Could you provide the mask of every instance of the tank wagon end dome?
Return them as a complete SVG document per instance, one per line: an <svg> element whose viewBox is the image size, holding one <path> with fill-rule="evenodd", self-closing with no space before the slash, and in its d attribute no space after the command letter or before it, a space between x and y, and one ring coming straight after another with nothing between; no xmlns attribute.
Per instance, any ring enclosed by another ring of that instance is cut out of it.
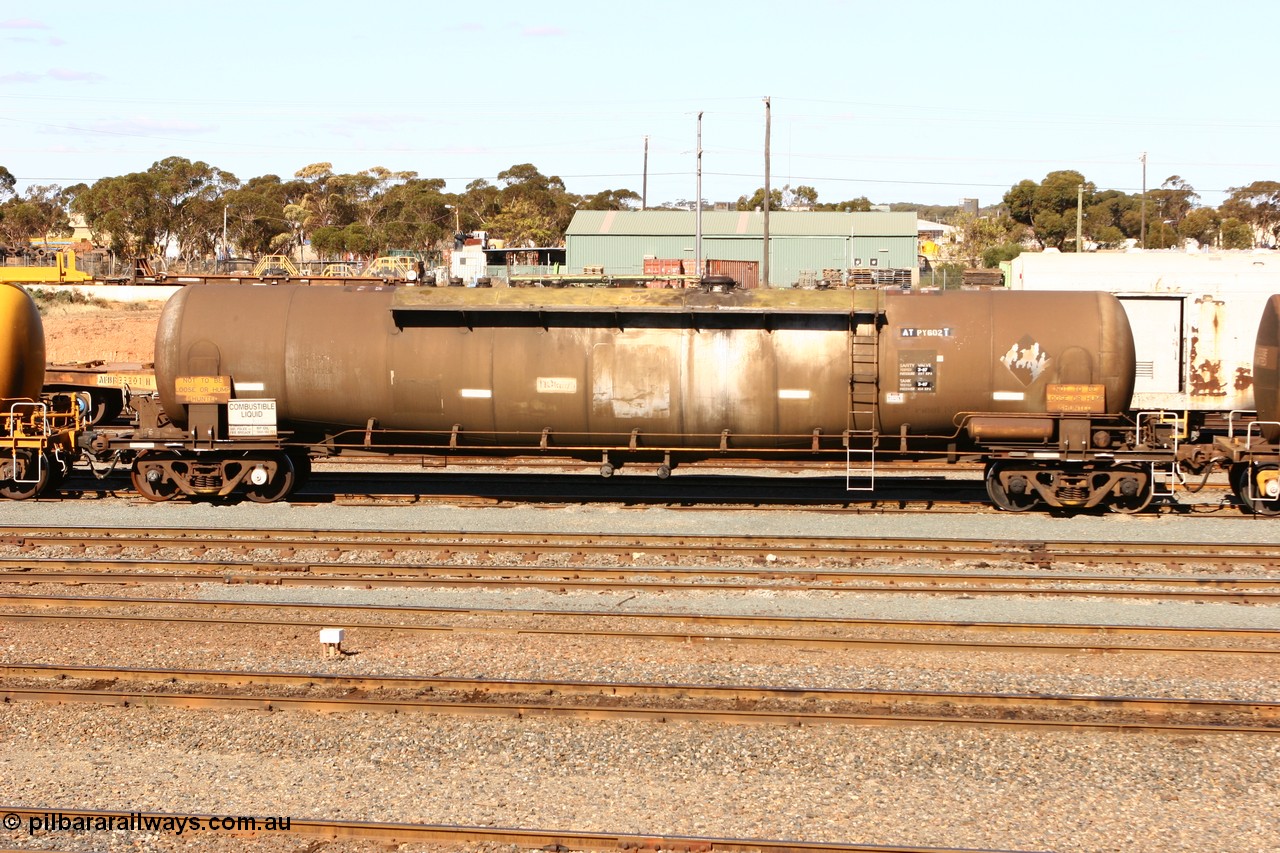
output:
<svg viewBox="0 0 1280 853"><path fill-rule="evenodd" d="M1272 295L1265 305L1256 337L1253 371L1255 403L1259 421L1268 422L1280 421L1280 295ZM1262 430L1268 441L1280 441L1280 427L1267 425Z"/></svg>
<svg viewBox="0 0 1280 853"><path fill-rule="evenodd" d="M0 399L34 399L39 395L44 379L46 353L43 326L38 309L28 293L19 286L7 283L0 285Z"/></svg>

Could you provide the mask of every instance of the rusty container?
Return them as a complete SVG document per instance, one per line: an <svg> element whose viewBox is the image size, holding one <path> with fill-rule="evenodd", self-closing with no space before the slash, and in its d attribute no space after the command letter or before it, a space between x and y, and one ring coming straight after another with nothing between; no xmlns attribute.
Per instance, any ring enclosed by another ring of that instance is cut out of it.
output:
<svg viewBox="0 0 1280 853"><path fill-rule="evenodd" d="M45 367L45 341L42 322L37 308L25 289L13 284L0 283L0 401L37 398L43 383Z"/></svg>
<svg viewBox="0 0 1280 853"><path fill-rule="evenodd" d="M1264 306L1256 340L1253 362L1254 394L1258 420L1263 422L1262 431L1267 440L1273 442L1280 441L1280 426L1276 426L1274 422L1280 422L1280 295L1272 295Z"/></svg>
<svg viewBox="0 0 1280 853"><path fill-rule="evenodd" d="M646 275L682 275L682 259L645 258L643 265L643 273Z"/></svg>
<svg viewBox="0 0 1280 853"><path fill-rule="evenodd" d="M755 289L759 287L759 261L709 259L707 263L708 276L730 276L735 282L737 287L745 289Z"/></svg>
<svg viewBox="0 0 1280 853"><path fill-rule="evenodd" d="M303 432L310 426L420 430L447 435L457 426L469 442L524 446L559 444L688 448L808 448L816 433L835 441L854 421L851 381L872 340L879 372L881 429L952 436L960 412L1043 412L1047 386L1063 382L1103 386L1108 410L1123 411L1132 390L1133 348L1123 310L1111 295L1048 292L903 294L850 291L765 290L716 292L606 288L454 290L436 289L194 286L173 296L161 317L156 346L157 381L165 409L178 424L186 420L173 392L176 376L230 375L238 398L274 398L281 423Z"/></svg>

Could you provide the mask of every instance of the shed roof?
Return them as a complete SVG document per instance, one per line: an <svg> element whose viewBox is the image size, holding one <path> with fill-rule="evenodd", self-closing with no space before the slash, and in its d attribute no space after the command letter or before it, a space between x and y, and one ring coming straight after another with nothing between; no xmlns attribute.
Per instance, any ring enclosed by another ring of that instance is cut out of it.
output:
<svg viewBox="0 0 1280 853"><path fill-rule="evenodd" d="M770 236L887 236L914 237L918 234L916 213L910 212L861 212L855 213L770 211ZM657 236L693 234L696 228L696 214L691 211L656 210L642 211L588 211L576 211L567 231L567 235ZM763 233L763 213L750 211L704 211L702 215L702 234L713 237L748 236L760 237Z"/></svg>

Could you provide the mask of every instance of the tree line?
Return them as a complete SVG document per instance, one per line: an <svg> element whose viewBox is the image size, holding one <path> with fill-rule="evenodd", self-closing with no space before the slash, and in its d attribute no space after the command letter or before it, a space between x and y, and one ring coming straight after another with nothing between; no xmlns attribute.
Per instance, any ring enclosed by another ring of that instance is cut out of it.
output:
<svg viewBox="0 0 1280 853"><path fill-rule="evenodd" d="M560 177L543 175L533 164L516 164L496 176L496 183L475 179L460 193L445 192L446 181L376 166L354 174L335 173L330 163L312 163L286 179L270 174L242 180L209 164L174 156L157 162L145 171L70 186L32 185L19 195L12 172L0 165L0 243L13 249L50 236L70 236L72 216L82 217L98 244L121 256L175 256L190 261L216 256L227 242L240 255L292 254L307 242L320 257L373 257L390 249L429 250L449 244L457 233L483 230L513 247L560 245L575 210L638 210L641 196L626 188L585 195L569 193ZM910 210L957 226L960 237L954 253L972 266L994 266L1028 246L1074 249L1078 204L1085 242L1098 247L1117 247L1136 239L1149 248L1168 248L1190 240L1227 249L1280 244L1280 182L1260 181L1233 189L1219 209L1201 206L1195 189L1176 174L1145 194L1099 189L1077 171L1051 171L1042 181L1022 180L1003 195L1003 204L975 216L958 208L897 204L894 210ZM822 204L813 186L785 187L770 190L770 208L858 211L872 208L866 197ZM737 199L738 210L760 210L764 200L764 187ZM694 203L683 199L662 205L666 209L692 209Z"/></svg>
<svg viewBox="0 0 1280 853"><path fill-rule="evenodd" d="M1132 243L1144 248L1165 249L1183 246L1192 240L1196 245L1226 249L1245 249L1280 245L1280 181L1259 181L1229 190L1227 199L1217 208L1199 205L1200 195L1180 175L1169 176L1159 187L1144 194L1099 189L1076 170L1050 171L1042 181L1022 180L1003 195L1003 205L983 216L957 214L951 223L959 227L961 255L971 264L992 267L1017 255L1025 245L1075 251L1078 220L1084 249L1119 248Z"/></svg>

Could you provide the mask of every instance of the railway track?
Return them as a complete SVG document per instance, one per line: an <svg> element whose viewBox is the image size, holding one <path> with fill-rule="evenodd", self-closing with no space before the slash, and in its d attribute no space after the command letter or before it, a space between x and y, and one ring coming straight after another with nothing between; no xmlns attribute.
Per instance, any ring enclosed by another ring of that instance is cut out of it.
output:
<svg viewBox="0 0 1280 853"><path fill-rule="evenodd" d="M606 558L637 562L650 558L667 562L744 560L761 562L831 560L852 562L920 560L945 563L998 560L1044 567L1061 564L1181 567L1190 564L1220 566L1274 566L1280 559L1280 545L1224 542L1204 543L1096 542L869 537L794 537L626 535L528 533L254 530L211 528L191 531L165 528L0 527L0 544L22 549L57 546L77 548L104 547L121 554L125 548L189 548L184 556L198 558L211 549L226 549L236 555L267 548L292 555L305 550L315 550L333 560L356 551L374 552L382 560L393 560L405 553L428 553L441 560L461 555L530 561L555 557L585 563L588 558Z"/></svg>
<svg viewBox="0 0 1280 853"><path fill-rule="evenodd" d="M266 817L261 818L263 829L240 828L237 818L221 834L245 837L277 836L281 831L300 836L334 839L365 839L394 844L496 844L528 850L559 851L589 850L684 853L1003 853L991 848L976 848L819 842L796 840L743 839L649 834L625 834L568 830L375 822L288 817L288 828L265 829ZM26 827L34 820L55 820L57 816L90 821L103 816L128 826L147 826L150 822L181 821L185 827L194 819L203 827L221 826L224 817L206 813L91 811L83 809L40 809L0 804L0 813L17 819L16 827Z"/></svg>
<svg viewBox="0 0 1280 853"><path fill-rule="evenodd" d="M751 616L603 611L453 608L388 605L85 596L0 595L0 607L21 607L20 611L0 611L0 622L67 621L97 625L115 622L319 628L339 624L353 630L435 633L483 633L508 636L591 637L688 643L734 643L809 648L908 648L913 649L1088 654L1109 653L1195 655L1260 655L1280 659L1280 630L1122 625L1074 625L1043 623L959 623L906 620ZM668 630L589 629L475 624L442 624L439 619L448 615L462 620L474 617L520 617L603 620L614 626L627 622L672 624ZM1028 633L1063 638L1083 636L1088 642L1019 642L991 639L923 639L894 636L836 636L835 631L899 630L996 635ZM804 634L712 632L687 628L708 625L829 632ZM298 611L314 618L245 618L230 613L238 609L248 612ZM139 615L138 608L202 611L211 615ZM429 623L360 621L371 616L429 617ZM128 611L120 614L87 614L83 612L47 612L51 607L77 611L119 608ZM1131 643L1146 636L1178 641L1169 645ZM1215 641L1233 645L1197 645Z"/></svg>
<svg viewBox="0 0 1280 853"><path fill-rule="evenodd" d="M1155 576L925 572L891 572L831 570L800 571L700 568L595 568L573 567L350 564L244 561L191 561L41 558L37 559L0 559L0 584L126 584L193 583L256 584L285 587L446 588L506 589L521 588L609 591L722 591L828 592L858 594L933 594L937 595L1131 598L1143 600L1178 600L1240 604L1266 604L1280 602L1280 577Z"/></svg>
<svg viewBox="0 0 1280 853"><path fill-rule="evenodd" d="M0 687L2 701L89 702L111 705L336 712L447 713L473 716L551 716L592 719L632 719L698 721L732 724L1021 726L1039 729L1101 729L1110 731L1219 732L1280 735L1280 703L1148 697L978 693L605 682L284 673L235 670L189 670L13 664L0 664L0 677L8 680L34 680L38 684ZM196 686L243 687L242 692L190 692ZM48 686L47 681L88 680L92 687ZM158 690L122 689L116 683L160 685ZM623 697L645 704L621 704ZM299 695L300 689L325 695Z"/></svg>

